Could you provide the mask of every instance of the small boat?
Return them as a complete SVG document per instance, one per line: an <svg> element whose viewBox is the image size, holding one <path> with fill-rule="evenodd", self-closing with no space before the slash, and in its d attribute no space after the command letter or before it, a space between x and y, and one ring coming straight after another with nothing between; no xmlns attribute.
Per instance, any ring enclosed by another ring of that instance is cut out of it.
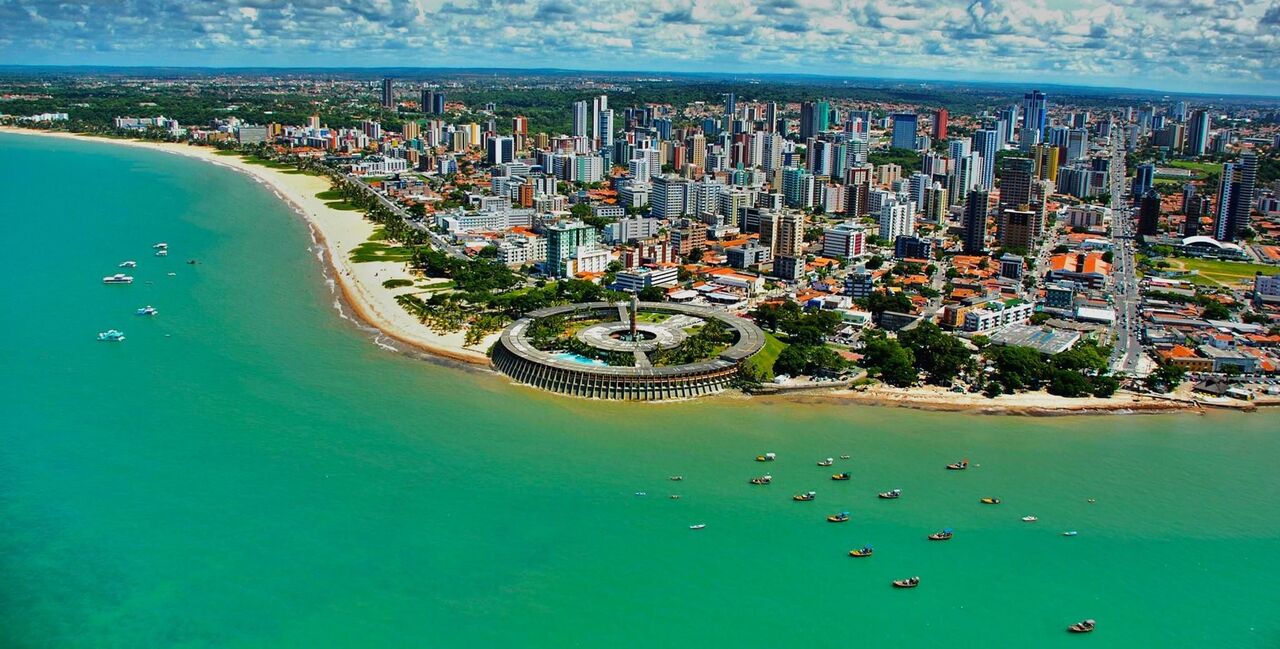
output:
<svg viewBox="0 0 1280 649"><path fill-rule="evenodd" d="M847 522L850 518L849 512L840 512L840 513L828 516L827 519L828 522L837 523Z"/></svg>
<svg viewBox="0 0 1280 649"><path fill-rule="evenodd" d="M947 528L939 532L929 535L927 539L934 541L946 541L951 539L953 535L953 531L951 528Z"/></svg>
<svg viewBox="0 0 1280 649"><path fill-rule="evenodd" d="M195 265L199 262L195 259L188 259L186 263L190 265Z"/></svg>
<svg viewBox="0 0 1280 649"><path fill-rule="evenodd" d="M852 550L849 552L849 556L862 558L863 557L870 557L873 553L873 549L871 545L865 545L863 548L859 549Z"/></svg>
<svg viewBox="0 0 1280 649"><path fill-rule="evenodd" d="M149 305L145 307L140 308L135 311L136 315L141 316L154 316L159 312L153 307Z"/></svg>
<svg viewBox="0 0 1280 649"><path fill-rule="evenodd" d="M1067 627L1067 630L1072 633L1088 633L1093 631L1096 626L1095 620L1087 619L1080 622L1074 623Z"/></svg>
<svg viewBox="0 0 1280 649"><path fill-rule="evenodd" d="M767 462L776 460L776 454L771 452L756 456L756 462Z"/></svg>
<svg viewBox="0 0 1280 649"><path fill-rule="evenodd" d="M137 262L132 260L122 262L117 266L120 268L133 268L137 266Z"/></svg>
<svg viewBox="0 0 1280 649"><path fill-rule="evenodd" d="M669 476L669 480L674 481L681 481L685 478L684 477L679 475Z"/></svg>
<svg viewBox="0 0 1280 649"><path fill-rule="evenodd" d="M700 530L705 528L707 524L703 523L692 525L691 525L689 529L694 530Z"/></svg>
<svg viewBox="0 0 1280 649"><path fill-rule="evenodd" d="M851 456L847 454L843 454L839 456L841 460L850 459Z"/></svg>
<svg viewBox="0 0 1280 649"><path fill-rule="evenodd" d="M1091 504L1096 503L1096 499L1092 498L1090 498L1086 501Z"/></svg>
<svg viewBox="0 0 1280 649"><path fill-rule="evenodd" d="M831 477L832 480L837 481L846 481L851 479L851 474L845 472L837 474L833 474Z"/></svg>
<svg viewBox="0 0 1280 649"><path fill-rule="evenodd" d="M995 505L1002 503L999 498L994 498L988 497L980 499L980 503L984 504L988 504Z"/></svg>
<svg viewBox="0 0 1280 649"><path fill-rule="evenodd" d="M816 492L811 491L800 494L793 495L793 501L803 502L812 501L816 498Z"/></svg>
<svg viewBox="0 0 1280 649"><path fill-rule="evenodd" d="M882 499L896 499L900 497L901 493L900 489L895 489L888 491L879 493L878 497Z"/></svg>
<svg viewBox="0 0 1280 649"><path fill-rule="evenodd" d="M647 496L647 492L639 491L640 492L635 492L634 496Z"/></svg>
<svg viewBox="0 0 1280 649"><path fill-rule="evenodd" d="M1074 530L1068 530L1070 531L1065 531L1061 534L1064 536L1071 537L1077 536L1078 532Z"/></svg>
<svg viewBox="0 0 1280 649"><path fill-rule="evenodd" d="M118 330L111 329L105 332L100 332L97 337L97 340L109 342L122 342L126 339L124 333Z"/></svg>
<svg viewBox="0 0 1280 649"><path fill-rule="evenodd" d="M946 467L947 470L966 470L969 464L966 458L964 460L957 462L949 464Z"/></svg>
<svg viewBox="0 0 1280 649"><path fill-rule="evenodd" d="M678 494L672 494L669 498L673 500L679 500L682 496Z"/></svg>
<svg viewBox="0 0 1280 649"><path fill-rule="evenodd" d="M167 273L168 276L173 277L177 275L175 272L171 272Z"/></svg>
<svg viewBox="0 0 1280 649"><path fill-rule="evenodd" d="M168 255L168 251L164 249L160 249L155 252L155 256L160 257L164 257Z"/></svg>
<svg viewBox="0 0 1280 649"><path fill-rule="evenodd" d="M1021 518L1022 522L1034 522L1038 521L1038 517L1032 515L1028 515Z"/></svg>
<svg viewBox="0 0 1280 649"><path fill-rule="evenodd" d="M167 243L160 242L153 245L153 249L162 250L164 250L168 248Z"/></svg>
<svg viewBox="0 0 1280 649"><path fill-rule="evenodd" d="M827 458L817 462L817 466L822 467L828 467L834 464L834 458Z"/></svg>
<svg viewBox="0 0 1280 649"><path fill-rule="evenodd" d="M766 485L770 484L772 479L771 475L758 476L760 477L752 478L750 481L751 484L760 485Z"/></svg>
<svg viewBox="0 0 1280 649"><path fill-rule="evenodd" d="M117 274L103 278L103 283L108 284L131 284L135 278L121 273L117 273Z"/></svg>
<svg viewBox="0 0 1280 649"><path fill-rule="evenodd" d="M916 576L907 579L899 580L894 580L892 583L893 587L906 589L918 587L920 581L920 577Z"/></svg>

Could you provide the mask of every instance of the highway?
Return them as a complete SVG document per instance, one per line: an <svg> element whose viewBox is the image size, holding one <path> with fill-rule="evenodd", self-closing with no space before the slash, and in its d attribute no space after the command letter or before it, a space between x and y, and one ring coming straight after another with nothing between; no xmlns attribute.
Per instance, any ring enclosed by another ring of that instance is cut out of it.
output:
<svg viewBox="0 0 1280 649"><path fill-rule="evenodd" d="M1134 226L1130 207L1124 199L1127 192L1125 185L1125 149L1119 142L1119 138L1113 135L1112 142L1111 183L1110 187L1112 216L1111 237L1113 252L1113 297L1116 319L1112 331L1115 341L1111 363L1113 372L1133 376L1139 372L1143 351L1140 337L1139 296L1134 245Z"/></svg>
<svg viewBox="0 0 1280 649"><path fill-rule="evenodd" d="M371 187L359 177L351 174L344 174L345 178L371 195L380 203L402 219L409 226L428 235L433 247L458 259L469 261L469 257L443 237L430 229L425 223L413 219L411 215L400 205L390 200L384 195Z"/></svg>

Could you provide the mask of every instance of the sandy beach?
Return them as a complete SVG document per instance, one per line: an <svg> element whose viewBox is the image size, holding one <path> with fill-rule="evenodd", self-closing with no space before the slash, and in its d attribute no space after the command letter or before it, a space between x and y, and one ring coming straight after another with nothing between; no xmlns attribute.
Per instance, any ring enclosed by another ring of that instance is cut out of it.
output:
<svg viewBox="0 0 1280 649"><path fill-rule="evenodd" d="M333 209L315 195L330 189L329 179L312 175L292 173L246 162L237 156L219 155L213 147L98 137L0 126L0 132L98 142L160 151L200 160L239 171L270 187L279 198L287 203L309 224L314 240L324 248L324 261L329 265L335 279L335 288L341 291L347 304L360 319L394 340L433 355L461 362L487 367L490 362L484 352L497 337L496 333L472 348L464 347L464 333L440 334L432 331L404 310L395 300L398 294L419 292L415 286L392 289L383 288L382 282L392 279L423 280L410 274L404 264L389 262L351 262L349 252L369 239L376 226L356 211Z"/></svg>

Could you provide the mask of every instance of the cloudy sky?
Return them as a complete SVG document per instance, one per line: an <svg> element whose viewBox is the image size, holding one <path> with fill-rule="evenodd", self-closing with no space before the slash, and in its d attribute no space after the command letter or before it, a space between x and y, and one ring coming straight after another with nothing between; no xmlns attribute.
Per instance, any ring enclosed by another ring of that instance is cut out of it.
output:
<svg viewBox="0 0 1280 649"><path fill-rule="evenodd" d="M92 0L0 0L0 64L411 67L551 67L578 69L767 73L804 72L834 75L1061 83L1193 91L1280 95L1280 0L868 0L354 0Z"/></svg>

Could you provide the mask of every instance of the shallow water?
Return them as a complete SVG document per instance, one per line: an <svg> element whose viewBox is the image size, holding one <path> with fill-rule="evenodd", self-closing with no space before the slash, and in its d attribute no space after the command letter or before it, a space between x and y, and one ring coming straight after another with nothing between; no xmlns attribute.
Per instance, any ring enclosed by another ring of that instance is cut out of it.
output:
<svg viewBox="0 0 1280 649"><path fill-rule="evenodd" d="M502 377L422 362L388 351L336 312L304 225L263 187L231 171L171 155L107 145L0 135L8 262L2 307L10 335L0 357L0 645L17 647L286 646L885 646L1067 646L1066 624L1088 617L1099 621L1090 646L1274 647L1280 644L1279 427L1274 413L1052 418L984 417L843 405L798 405L728 397L689 403L636 405L566 399L510 385ZM139 260L130 287L100 283L124 259ZM98 343L95 334L113 327L128 334L124 344ZM917 590L894 590L890 579L921 575ZM944 471L943 464L965 457L974 465L966 472ZM931 544L924 536L949 526L954 540ZM853 560L846 552L869 542L876 556ZM831 525L824 516L847 509L853 520ZM815 461L844 453L853 457L822 469ZM816 490L814 503L791 502L792 493ZM170 243L169 258L150 256L156 241ZM746 484L764 471L775 476L769 487ZM148 303L160 309L153 319L133 315ZM897 501L878 500L875 493L902 488ZM778 452L773 464L752 461L764 451ZM837 470L854 474L848 483L828 479ZM1001 497L1000 506L979 505L983 496Z"/></svg>

